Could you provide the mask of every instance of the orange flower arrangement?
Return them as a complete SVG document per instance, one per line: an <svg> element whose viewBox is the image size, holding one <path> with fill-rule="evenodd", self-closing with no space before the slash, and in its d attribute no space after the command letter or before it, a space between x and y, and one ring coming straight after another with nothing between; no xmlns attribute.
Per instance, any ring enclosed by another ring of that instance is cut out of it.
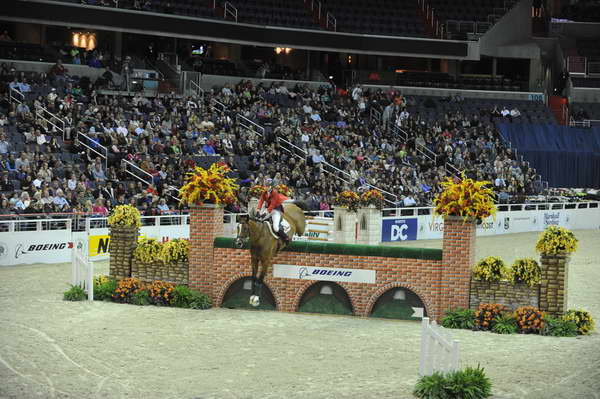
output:
<svg viewBox="0 0 600 399"><path fill-rule="evenodd" d="M491 330L495 323L496 317L500 315L505 311L505 307L500 304L486 304L484 303L479 305L478 309L475 314L475 323L477 328L481 330Z"/></svg>
<svg viewBox="0 0 600 399"><path fill-rule="evenodd" d="M232 178L227 178L226 175L230 170L226 165L220 165L216 163L211 165L208 170L200 167L195 167L193 173L188 173L186 178L187 182L181 189L179 194L183 202L189 205L206 203L223 204L231 204L236 202L236 193L238 186Z"/></svg>
<svg viewBox="0 0 600 399"><path fill-rule="evenodd" d="M292 189L286 185L284 184L279 184L274 187L274 188L277 192L287 197L292 197L294 194Z"/></svg>
<svg viewBox="0 0 600 399"><path fill-rule="evenodd" d="M383 207L385 199L381 192L375 189L371 189L362 193L360 197L361 205L366 206L370 205L374 205L377 209L381 210Z"/></svg>
<svg viewBox="0 0 600 399"><path fill-rule="evenodd" d="M248 193L251 198L260 198L262 195L267 189L267 187L263 185L254 185L249 189Z"/></svg>
<svg viewBox="0 0 600 399"><path fill-rule="evenodd" d="M173 291L175 287L172 283L156 280L150 284L147 288L149 293L150 299L153 304L161 306L168 306L172 304L173 298Z"/></svg>
<svg viewBox="0 0 600 399"><path fill-rule="evenodd" d="M126 278L119 281L115 290L112 296L113 300L117 302L126 303L131 303L132 295L144 288L139 279L135 278Z"/></svg>
<svg viewBox="0 0 600 399"><path fill-rule="evenodd" d="M539 333L544 326L544 314L536 308L532 306L524 306L519 308L515 312L515 318L516 318L519 330L522 333Z"/></svg>
<svg viewBox="0 0 600 399"><path fill-rule="evenodd" d="M349 211L353 212L357 211L360 204L360 199L359 195L355 192L349 190L345 190L340 193L338 193L334 200L334 205L346 207Z"/></svg>
<svg viewBox="0 0 600 399"><path fill-rule="evenodd" d="M491 216L495 217L496 209L494 202L494 193L492 189L484 187L491 183L487 181L475 181L465 177L464 172L461 179L455 179L449 178L441 184L444 190L434 200L435 210L435 214L446 216L460 216L466 219L482 219Z"/></svg>

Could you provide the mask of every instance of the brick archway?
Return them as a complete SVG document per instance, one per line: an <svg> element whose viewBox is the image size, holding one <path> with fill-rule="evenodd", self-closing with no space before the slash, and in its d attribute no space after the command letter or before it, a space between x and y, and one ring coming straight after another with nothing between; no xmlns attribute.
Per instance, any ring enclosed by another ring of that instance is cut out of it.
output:
<svg viewBox="0 0 600 399"><path fill-rule="evenodd" d="M302 298L308 289L315 284L321 283L324 281L313 280L308 281L298 290L293 302L293 311L298 311L300 306L300 302ZM352 307L352 311L354 315L359 315L358 311L357 304L351 293L350 287L346 283L340 282L330 282L343 288L349 300Z"/></svg>
<svg viewBox="0 0 600 399"><path fill-rule="evenodd" d="M237 273L229 278L219 289L216 295L215 307L219 307L222 305L225 295L229 289L233 284L241 279L247 278L253 276L251 274L243 273ZM263 283L265 287L269 289L272 294L275 301L275 309L280 310L281 303L279 299L280 292L279 294L271 285L266 279Z"/></svg>
<svg viewBox="0 0 600 399"><path fill-rule="evenodd" d="M367 317L372 313L373 307L377 300L385 293L391 289L396 288L405 288L411 291L418 296L423 303L428 316L429 317L434 319L437 316L434 310L435 308L425 293L410 284L403 282L394 282L381 287L374 292L369 299L366 305L365 311L362 316Z"/></svg>

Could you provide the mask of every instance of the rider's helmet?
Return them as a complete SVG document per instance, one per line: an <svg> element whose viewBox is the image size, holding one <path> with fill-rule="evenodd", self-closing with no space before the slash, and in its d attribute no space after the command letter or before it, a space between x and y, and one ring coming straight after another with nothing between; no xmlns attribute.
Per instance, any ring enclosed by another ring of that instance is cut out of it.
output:
<svg viewBox="0 0 600 399"><path fill-rule="evenodd" d="M265 185L269 191L273 189L275 185L273 179L269 178L265 179Z"/></svg>

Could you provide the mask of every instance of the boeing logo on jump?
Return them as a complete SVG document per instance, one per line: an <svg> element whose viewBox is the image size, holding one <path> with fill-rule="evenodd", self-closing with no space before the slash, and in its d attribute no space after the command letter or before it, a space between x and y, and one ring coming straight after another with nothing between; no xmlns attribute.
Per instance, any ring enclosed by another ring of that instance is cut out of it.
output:
<svg viewBox="0 0 600 399"><path fill-rule="evenodd" d="M299 271L299 279L310 279L315 276L338 276L349 277L352 275L352 271L344 270L334 270L318 269L314 269L311 273L307 267L302 267Z"/></svg>

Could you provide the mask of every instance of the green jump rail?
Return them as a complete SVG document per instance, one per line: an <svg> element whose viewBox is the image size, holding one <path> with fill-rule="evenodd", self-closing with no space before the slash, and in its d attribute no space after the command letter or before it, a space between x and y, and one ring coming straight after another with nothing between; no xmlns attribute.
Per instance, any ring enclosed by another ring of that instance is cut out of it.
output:
<svg viewBox="0 0 600 399"><path fill-rule="evenodd" d="M355 256L365 256L430 260L442 260L442 249L413 248L394 246L366 245L350 244L343 244L324 242L294 241L283 251L306 253L312 253L331 254ZM223 248L240 249L235 246L234 238L224 237L217 237L214 241L214 247L219 248ZM246 241L241 249L249 249L249 243Z"/></svg>

